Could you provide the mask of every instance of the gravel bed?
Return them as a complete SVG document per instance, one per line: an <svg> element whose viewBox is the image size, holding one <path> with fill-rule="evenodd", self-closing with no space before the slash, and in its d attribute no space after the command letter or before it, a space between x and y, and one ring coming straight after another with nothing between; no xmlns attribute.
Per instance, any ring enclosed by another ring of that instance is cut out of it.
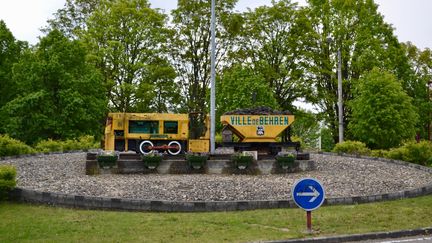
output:
<svg viewBox="0 0 432 243"><path fill-rule="evenodd" d="M364 196L394 192L418 188L432 183L432 174L424 171L405 166L378 161L317 154L311 154L311 158L317 163L317 171L278 175L207 175L203 174L187 175L132 174L128 175L110 174L94 176L85 176L85 153L71 153L67 154L56 154L6 160L1 160L0 164L11 164L17 167L17 187L42 191L91 196L160 200L191 201L221 201L244 200L286 200L291 198L291 188L295 181L304 177L314 177L322 182L326 191L326 197Z"/></svg>

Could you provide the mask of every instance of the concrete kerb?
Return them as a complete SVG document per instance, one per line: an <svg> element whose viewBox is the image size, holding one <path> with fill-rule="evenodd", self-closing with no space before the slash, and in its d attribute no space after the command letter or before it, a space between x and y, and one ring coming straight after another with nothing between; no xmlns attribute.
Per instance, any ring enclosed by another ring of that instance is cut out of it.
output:
<svg viewBox="0 0 432 243"><path fill-rule="evenodd" d="M406 230L387 232L381 232L361 234L346 235L334 236L322 237L310 238L298 239L286 240L268 241L264 242L271 243L330 243L347 242L362 241L383 239L398 238L415 236L424 235L432 235L432 227L427 228L422 228L418 229Z"/></svg>
<svg viewBox="0 0 432 243"><path fill-rule="evenodd" d="M129 211L150 211L181 212L227 211L282 208L292 208L296 206L293 200L272 200L250 201L196 201L192 202L155 200L147 199L110 198L75 195L68 195L50 192L43 192L20 188L16 188L11 194L11 198L15 201L77 208L90 209L116 210ZM423 187L404 191L400 191L377 195L357 196L352 197L330 198L325 199L324 205L346 205L384 201L415 197L432 194L432 183ZM320 154L353 157L362 159L375 160L407 166L432 173L432 168L422 166L405 162L381 158L363 157L343 154L341 155L333 153L318 153ZM30 157L27 155L22 156L15 156L12 158ZM36 154L30 156L39 156L47 154ZM71 151L74 153L83 151ZM9 157L6 159L13 159Z"/></svg>

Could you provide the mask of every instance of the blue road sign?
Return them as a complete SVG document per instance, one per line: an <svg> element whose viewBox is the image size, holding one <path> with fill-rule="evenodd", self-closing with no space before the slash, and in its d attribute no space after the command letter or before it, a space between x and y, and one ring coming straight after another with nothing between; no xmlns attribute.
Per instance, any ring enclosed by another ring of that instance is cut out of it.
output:
<svg viewBox="0 0 432 243"><path fill-rule="evenodd" d="M320 207L324 201L325 197L325 193L324 189L322 185L318 180L311 178L303 178L295 183L292 189L292 196L296 204L300 207L307 211L311 211L316 209Z"/></svg>

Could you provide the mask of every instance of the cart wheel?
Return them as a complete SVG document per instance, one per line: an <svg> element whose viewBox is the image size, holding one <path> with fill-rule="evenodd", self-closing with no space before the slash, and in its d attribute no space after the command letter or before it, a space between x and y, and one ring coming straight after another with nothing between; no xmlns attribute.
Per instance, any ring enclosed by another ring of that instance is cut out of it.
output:
<svg viewBox="0 0 432 243"><path fill-rule="evenodd" d="M169 146L177 146L177 149L171 149L171 148L167 150L169 154L173 155L177 155L180 154L180 153L182 149L181 144L179 142L175 141L171 141L168 145Z"/></svg>
<svg viewBox="0 0 432 243"><path fill-rule="evenodd" d="M148 148L151 147L153 147L153 143L150 141L146 140L142 142L141 143L139 147L139 151L140 149L141 154L147 155L148 154L153 150Z"/></svg>

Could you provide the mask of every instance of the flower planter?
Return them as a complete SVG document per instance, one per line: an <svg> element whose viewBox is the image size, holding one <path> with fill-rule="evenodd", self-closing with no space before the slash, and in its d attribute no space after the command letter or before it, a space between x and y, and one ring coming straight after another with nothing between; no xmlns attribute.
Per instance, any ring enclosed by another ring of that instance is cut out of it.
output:
<svg viewBox="0 0 432 243"><path fill-rule="evenodd" d="M207 155L197 155L191 154L186 156L186 159L189 166L194 169L198 169L202 168L205 164L208 158Z"/></svg>
<svg viewBox="0 0 432 243"><path fill-rule="evenodd" d="M277 163L281 168L285 169L289 169L294 167L295 157L295 155L293 154L287 154L289 155L281 156L277 156L276 159Z"/></svg>
<svg viewBox="0 0 432 243"><path fill-rule="evenodd" d="M232 156L232 160L237 168L242 170L247 168L252 164L253 160L253 156L240 154L241 155L236 155Z"/></svg>
<svg viewBox="0 0 432 243"><path fill-rule="evenodd" d="M149 154L142 157L142 160L146 168L147 167L149 169L154 169L158 167L162 160L162 156L153 154Z"/></svg>
<svg viewBox="0 0 432 243"><path fill-rule="evenodd" d="M115 166L118 158L117 155L113 154L115 155L102 154L97 156L97 160L100 168L104 168L107 167L111 168Z"/></svg>

